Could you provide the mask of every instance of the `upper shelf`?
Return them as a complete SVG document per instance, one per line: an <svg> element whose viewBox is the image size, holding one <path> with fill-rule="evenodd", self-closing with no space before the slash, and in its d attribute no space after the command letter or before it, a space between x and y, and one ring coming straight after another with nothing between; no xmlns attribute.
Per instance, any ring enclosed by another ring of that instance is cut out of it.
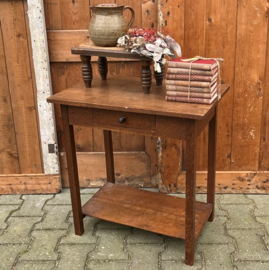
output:
<svg viewBox="0 0 269 270"><path fill-rule="evenodd" d="M126 50L122 47L101 47L94 45L91 41L87 41L87 42L81 44L73 47L72 48L71 50L72 54L86 55L93 56L111 57L120 58L134 59L150 61L152 60L144 56L140 56L140 55L136 53L132 53L129 51L124 51Z"/></svg>
<svg viewBox="0 0 269 270"><path fill-rule="evenodd" d="M170 236L179 238L186 239L185 232L185 218L186 204L185 199L177 197L133 188L114 184L107 182L82 208L83 214L118 223ZM195 240L197 241L198 238L205 225L212 210L212 205L210 204L199 202L195 202Z"/></svg>

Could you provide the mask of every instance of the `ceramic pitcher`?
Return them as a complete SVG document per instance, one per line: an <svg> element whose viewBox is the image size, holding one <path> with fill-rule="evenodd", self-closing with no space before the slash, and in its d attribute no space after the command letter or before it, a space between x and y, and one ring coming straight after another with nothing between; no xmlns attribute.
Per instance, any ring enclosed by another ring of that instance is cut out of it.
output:
<svg viewBox="0 0 269 270"><path fill-rule="evenodd" d="M112 46L116 46L118 38L125 35L127 31L131 26L134 20L135 16L134 10L131 7L122 5L114 4L98 4L100 5L91 6L90 8L92 11L92 15L89 27L89 35L93 43L98 46L102 46L107 47ZM123 11L127 9L131 11L132 16L127 26L126 21L123 16Z"/></svg>

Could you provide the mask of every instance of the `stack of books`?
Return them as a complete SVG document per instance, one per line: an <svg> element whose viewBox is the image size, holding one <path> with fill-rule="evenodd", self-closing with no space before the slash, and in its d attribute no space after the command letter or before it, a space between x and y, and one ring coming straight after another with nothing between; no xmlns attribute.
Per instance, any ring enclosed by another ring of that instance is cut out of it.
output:
<svg viewBox="0 0 269 270"><path fill-rule="evenodd" d="M215 60L207 59L200 59L191 63L190 61L181 61L185 58L176 58L168 62L168 67L166 77L166 101L174 101L196 103L210 104L218 97L217 90L218 64Z"/></svg>

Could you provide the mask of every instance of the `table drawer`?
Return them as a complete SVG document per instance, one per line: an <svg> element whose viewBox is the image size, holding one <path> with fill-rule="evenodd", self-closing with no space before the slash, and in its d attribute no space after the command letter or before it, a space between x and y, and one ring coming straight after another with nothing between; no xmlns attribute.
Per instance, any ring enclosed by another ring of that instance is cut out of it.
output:
<svg viewBox="0 0 269 270"><path fill-rule="evenodd" d="M116 111L110 111L98 109L93 109L93 119L94 123L99 124L101 124L109 126L114 126L124 128L140 129L145 130L150 130L155 131L156 129L156 119L154 115L147 115L143 114L126 112Z"/></svg>

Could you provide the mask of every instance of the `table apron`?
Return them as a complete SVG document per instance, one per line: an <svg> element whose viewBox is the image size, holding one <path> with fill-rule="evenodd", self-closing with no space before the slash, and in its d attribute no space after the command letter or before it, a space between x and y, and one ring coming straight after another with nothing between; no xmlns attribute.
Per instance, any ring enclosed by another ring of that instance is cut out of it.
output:
<svg viewBox="0 0 269 270"><path fill-rule="evenodd" d="M200 121L196 120L156 115L151 115L138 113L117 111L111 110L106 110L91 108L71 106L68 106L68 111L69 125L85 126L89 127L98 128L115 131L119 131L131 133L134 133L151 136L165 137L182 140L186 140L186 139L190 133L195 132L195 128ZM119 116L127 117L125 122L121 123L119 122Z"/></svg>

